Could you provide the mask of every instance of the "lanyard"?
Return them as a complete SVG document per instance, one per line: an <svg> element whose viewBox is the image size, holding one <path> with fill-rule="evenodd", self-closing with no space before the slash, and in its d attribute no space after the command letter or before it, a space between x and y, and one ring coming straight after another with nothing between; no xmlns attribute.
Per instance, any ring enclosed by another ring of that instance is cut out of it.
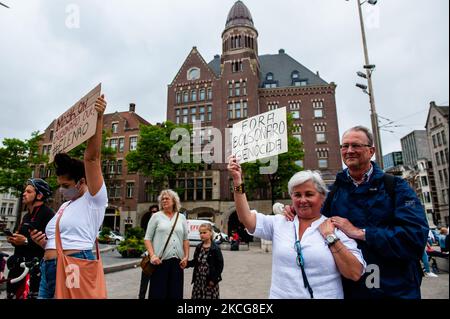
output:
<svg viewBox="0 0 450 319"><path fill-rule="evenodd" d="M297 254L297 263L301 269L304 285L304 286L308 291L310 295L311 299L314 299L312 287L310 286L304 267L304 259L303 255L301 251L301 244L297 237L297 230L295 226L295 222L293 222L295 237L294 249L296 250ZM299 246L297 249L297 245Z"/></svg>

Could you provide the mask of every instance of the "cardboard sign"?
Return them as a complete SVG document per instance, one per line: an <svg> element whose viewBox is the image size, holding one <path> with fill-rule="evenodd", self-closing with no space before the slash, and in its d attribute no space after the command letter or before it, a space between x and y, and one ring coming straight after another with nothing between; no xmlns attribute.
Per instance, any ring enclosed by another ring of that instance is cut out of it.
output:
<svg viewBox="0 0 450 319"><path fill-rule="evenodd" d="M286 111L286 107L281 108L252 117L233 125L232 140L232 154L236 156L242 163L248 162L281 154L288 151L287 122Z"/></svg>
<svg viewBox="0 0 450 319"><path fill-rule="evenodd" d="M94 105L101 92L101 84L99 84L64 113L56 119L53 130L54 132L51 150L49 157L49 163L53 162L55 155L62 152L66 153L86 141L95 134L97 119L97 112Z"/></svg>

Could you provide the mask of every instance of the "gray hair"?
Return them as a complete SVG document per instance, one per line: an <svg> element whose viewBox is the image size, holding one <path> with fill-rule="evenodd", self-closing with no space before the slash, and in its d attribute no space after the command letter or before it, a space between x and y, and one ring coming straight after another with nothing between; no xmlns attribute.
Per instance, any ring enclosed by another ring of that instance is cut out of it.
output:
<svg viewBox="0 0 450 319"><path fill-rule="evenodd" d="M363 132L366 136L368 140L368 145L373 146L374 144L374 138L372 133L367 127L361 126L356 126L347 130L343 135L343 138L347 133L355 131L356 132Z"/></svg>
<svg viewBox="0 0 450 319"><path fill-rule="evenodd" d="M320 172L318 171L304 170L306 171L302 171L298 172L292 176L288 183L288 186L289 194L292 195L293 189L295 187L309 181L312 181L317 191L324 196L326 196L328 192L328 190L325 183L322 178Z"/></svg>
<svg viewBox="0 0 450 319"><path fill-rule="evenodd" d="M158 205L160 210L162 211L162 203L161 203L163 195L168 195L173 201L174 202L173 209L174 213L179 212L181 207L181 204L179 196L176 192L170 189L167 189L162 191L158 197Z"/></svg>

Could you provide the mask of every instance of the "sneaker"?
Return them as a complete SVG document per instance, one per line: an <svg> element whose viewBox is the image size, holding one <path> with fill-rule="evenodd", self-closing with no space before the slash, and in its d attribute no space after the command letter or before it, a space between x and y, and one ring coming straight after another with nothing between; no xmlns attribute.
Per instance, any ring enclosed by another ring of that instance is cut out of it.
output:
<svg viewBox="0 0 450 319"><path fill-rule="evenodd" d="M433 277L438 277L438 275L437 275L432 272L428 272L428 274L426 271L425 276L426 277L430 277L435 278Z"/></svg>

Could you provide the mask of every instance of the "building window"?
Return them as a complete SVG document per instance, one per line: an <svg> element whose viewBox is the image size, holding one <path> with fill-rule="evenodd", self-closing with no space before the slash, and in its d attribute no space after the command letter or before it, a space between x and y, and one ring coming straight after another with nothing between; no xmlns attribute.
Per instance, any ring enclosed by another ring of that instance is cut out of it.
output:
<svg viewBox="0 0 450 319"><path fill-rule="evenodd" d="M111 139L110 142L110 148L111 148L115 151L117 150L118 142L118 140L116 139Z"/></svg>
<svg viewBox="0 0 450 319"><path fill-rule="evenodd" d="M424 200L425 203L431 203L431 197L429 192L423 192Z"/></svg>
<svg viewBox="0 0 450 319"><path fill-rule="evenodd" d="M436 135L433 135L432 138L433 143L433 147L436 148L437 146L437 144Z"/></svg>
<svg viewBox="0 0 450 319"><path fill-rule="evenodd" d="M123 162L122 160L118 160L117 163L117 174L121 175L122 173L122 162Z"/></svg>
<svg viewBox="0 0 450 319"><path fill-rule="evenodd" d="M279 102L268 102L268 111L271 111L279 108Z"/></svg>
<svg viewBox="0 0 450 319"><path fill-rule="evenodd" d="M6 203L2 203L2 205L0 209L0 215L6 215L7 205Z"/></svg>
<svg viewBox="0 0 450 319"><path fill-rule="evenodd" d="M442 141L441 136L439 133L435 135L437 135L437 141L439 146L443 145L442 144Z"/></svg>
<svg viewBox="0 0 450 319"><path fill-rule="evenodd" d="M426 176L422 176L421 179L421 183L422 187L428 186L428 180Z"/></svg>
<svg viewBox="0 0 450 319"><path fill-rule="evenodd" d="M294 119L300 119L300 111L293 111L291 112Z"/></svg>
<svg viewBox="0 0 450 319"><path fill-rule="evenodd" d="M245 97L247 94L247 83L248 82L244 81L242 83L242 92Z"/></svg>
<svg viewBox="0 0 450 319"><path fill-rule="evenodd" d="M14 215L13 214L14 206L14 204L10 203L8 206L8 210L7 214L10 216Z"/></svg>
<svg viewBox="0 0 450 319"><path fill-rule="evenodd" d="M228 105L228 117L229 119L233 119L234 118L233 105L234 104L230 103Z"/></svg>
<svg viewBox="0 0 450 319"><path fill-rule="evenodd" d="M441 165L439 154L439 152L438 152L436 153L435 154L436 162L438 166Z"/></svg>
<svg viewBox="0 0 450 319"><path fill-rule="evenodd" d="M438 171L440 183L444 183L443 182L444 178L443 180L443 175L441 170Z"/></svg>
<svg viewBox="0 0 450 319"><path fill-rule="evenodd" d="M437 124L437 120L436 116L433 116L433 125L436 126Z"/></svg>
<svg viewBox="0 0 450 319"><path fill-rule="evenodd" d="M136 136L132 137L130 137L129 142L130 143L129 150L132 151L136 150L137 149L137 145L138 137Z"/></svg>
<svg viewBox="0 0 450 319"><path fill-rule="evenodd" d="M242 104L240 101L236 101L238 102L228 104L228 115L229 119L235 119L247 117L248 112L247 109L247 101L243 101Z"/></svg>
<svg viewBox="0 0 450 319"><path fill-rule="evenodd" d="M273 73L268 73L266 76L266 80L269 81L273 81Z"/></svg>
<svg viewBox="0 0 450 319"><path fill-rule="evenodd" d="M188 70L187 76L187 80L191 81L196 80L198 80L200 77L200 69L196 68L192 68Z"/></svg>
<svg viewBox="0 0 450 319"><path fill-rule="evenodd" d="M197 92L196 90L192 90L191 93L191 101L197 101Z"/></svg>
<svg viewBox="0 0 450 319"><path fill-rule="evenodd" d="M134 194L134 183L127 183L126 186L126 197L129 198L133 198Z"/></svg>
<svg viewBox="0 0 450 319"><path fill-rule="evenodd" d="M212 100L212 88L208 88L207 91L207 98L208 100Z"/></svg>
<svg viewBox="0 0 450 319"><path fill-rule="evenodd" d="M328 168L328 159L319 159L318 162L318 167L322 169Z"/></svg>
<svg viewBox="0 0 450 319"><path fill-rule="evenodd" d="M53 130L50 130L50 137L49 138L51 142L53 140L54 132Z"/></svg>
<svg viewBox="0 0 450 319"><path fill-rule="evenodd" d="M204 106L200 106L199 109L199 120L203 122L205 121L205 108Z"/></svg>
<svg viewBox="0 0 450 319"><path fill-rule="evenodd" d="M112 123L112 131L113 135L114 133L118 133L118 123Z"/></svg>
<svg viewBox="0 0 450 319"><path fill-rule="evenodd" d="M181 98L182 100L181 95L181 94L182 93L178 92L176 94L176 104L180 104L181 102Z"/></svg>
<svg viewBox="0 0 450 319"><path fill-rule="evenodd" d="M200 90L200 101L204 101L205 99L205 89L203 88L201 89Z"/></svg>
<svg viewBox="0 0 450 319"><path fill-rule="evenodd" d="M186 90L184 93L183 91L183 101L184 103L188 103L189 101L189 94Z"/></svg>
<svg viewBox="0 0 450 319"><path fill-rule="evenodd" d="M327 142L326 141L326 137L325 133L316 133L316 142L321 143Z"/></svg>
<svg viewBox="0 0 450 319"><path fill-rule="evenodd" d="M238 83L235 83L235 96L240 96L240 82L236 82Z"/></svg>
<svg viewBox="0 0 450 319"><path fill-rule="evenodd" d="M444 204L448 204L448 190L443 189L441 190L443 202Z"/></svg>
<svg viewBox="0 0 450 319"><path fill-rule="evenodd" d="M291 76L293 80L294 79L298 79L299 77L299 72L297 71L293 71Z"/></svg>
<svg viewBox="0 0 450 319"><path fill-rule="evenodd" d="M231 83L229 83L228 88L228 92L229 90L228 95L230 97L232 97L234 92L233 91L233 84Z"/></svg>
<svg viewBox="0 0 450 319"><path fill-rule="evenodd" d="M323 110L321 109L315 109L314 112L314 118L323 118Z"/></svg>
<svg viewBox="0 0 450 319"><path fill-rule="evenodd" d="M440 152L440 156L442 164L448 163L445 161L444 151L441 150Z"/></svg>
<svg viewBox="0 0 450 319"><path fill-rule="evenodd" d="M207 114L207 121L212 121L212 105L208 105L207 108L208 113Z"/></svg>
<svg viewBox="0 0 450 319"><path fill-rule="evenodd" d="M125 139L123 138L119 138L119 152L122 152L120 153L124 152L124 143Z"/></svg>
<svg viewBox="0 0 450 319"><path fill-rule="evenodd" d="M447 140L446 135L444 131L441 131L442 140L444 145L447 145Z"/></svg>

